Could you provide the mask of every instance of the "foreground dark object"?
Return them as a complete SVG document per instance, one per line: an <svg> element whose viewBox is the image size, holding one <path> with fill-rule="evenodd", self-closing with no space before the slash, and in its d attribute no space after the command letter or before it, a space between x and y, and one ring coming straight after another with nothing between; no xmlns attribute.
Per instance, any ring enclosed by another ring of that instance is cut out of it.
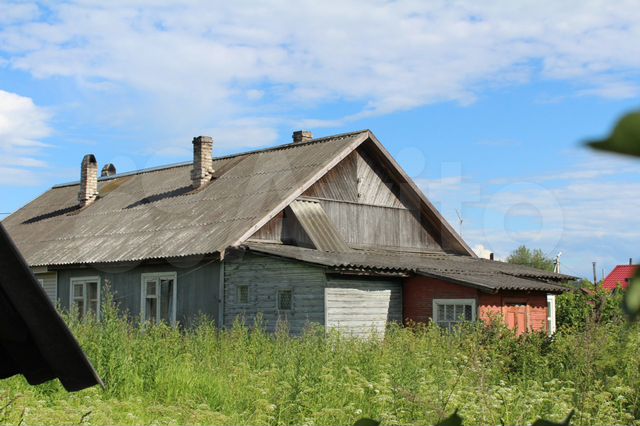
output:
<svg viewBox="0 0 640 426"><path fill-rule="evenodd" d="M100 379L75 339L48 299L44 291L38 283L2 225L0 223L0 378L6 378L18 374L23 374L30 384L35 385L58 378L67 391L76 391L102 383Z"/></svg>

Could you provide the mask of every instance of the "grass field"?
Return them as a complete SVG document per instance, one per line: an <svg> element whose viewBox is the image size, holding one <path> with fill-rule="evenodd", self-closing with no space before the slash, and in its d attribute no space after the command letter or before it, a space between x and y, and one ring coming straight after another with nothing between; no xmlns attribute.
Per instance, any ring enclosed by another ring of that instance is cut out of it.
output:
<svg viewBox="0 0 640 426"><path fill-rule="evenodd" d="M107 308L102 322L68 322L108 387L104 390L94 388L68 395L56 381L32 388L20 377L0 382L0 424L351 424L360 417L372 417L386 424L431 424L458 409L466 424L528 424L540 417L560 421L575 407L574 424L639 424L640 394L640 327L623 324L590 325L581 330L561 329L553 341L540 334L517 338L501 327L488 328L472 324L451 333L432 327L409 329L392 326L385 339L354 340L311 327L302 338L289 338L285 329L273 336L261 331L259 325L252 330L240 324L222 333L205 321L187 333L163 325L134 327Z"/></svg>

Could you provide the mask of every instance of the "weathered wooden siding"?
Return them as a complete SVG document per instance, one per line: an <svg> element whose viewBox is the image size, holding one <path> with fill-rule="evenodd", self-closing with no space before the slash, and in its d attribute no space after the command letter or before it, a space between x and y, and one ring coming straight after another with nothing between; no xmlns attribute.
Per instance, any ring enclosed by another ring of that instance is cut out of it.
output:
<svg viewBox="0 0 640 426"><path fill-rule="evenodd" d="M324 290L326 283L324 268L289 260L266 256L247 254L240 259L226 260L224 267L224 298L224 326L231 326L236 319L243 319L248 325L252 325L256 317L260 312L267 330L275 331L279 320L286 320L292 334L301 334L308 324L324 324ZM293 300L292 310L286 314L277 310L277 289L291 289ZM237 298L239 285L247 285L249 289L249 303L245 305L239 304Z"/></svg>
<svg viewBox="0 0 640 426"><path fill-rule="evenodd" d="M305 192L304 196L316 198L323 198L348 201L357 202L359 199L358 176L358 171L359 155L354 152L348 156L332 169Z"/></svg>
<svg viewBox="0 0 640 426"><path fill-rule="evenodd" d="M282 242L299 246L313 248L314 246L311 240L289 207L277 215L254 234L251 238L260 240Z"/></svg>
<svg viewBox="0 0 640 426"><path fill-rule="evenodd" d="M368 156L365 150L359 148L347 157L306 191L303 195L307 197L346 201L383 206L407 208L406 203L401 200L398 186L383 168Z"/></svg>
<svg viewBox="0 0 640 426"><path fill-rule="evenodd" d="M319 201L331 221L347 244L355 246L381 246L415 249L441 250L440 233L420 212L418 198L410 199L404 195L399 186L383 167L371 158L364 149L360 148L347 157L304 193L304 197ZM307 247L313 247L311 241L289 209L287 208L254 234L253 239L275 241Z"/></svg>
<svg viewBox="0 0 640 426"><path fill-rule="evenodd" d="M407 248L419 248L433 250L441 250L441 246L429 232L417 214L413 211L401 208L368 205L322 199L320 202L332 222L347 244L357 246L381 246Z"/></svg>
<svg viewBox="0 0 640 426"><path fill-rule="evenodd" d="M217 322L218 318L219 284L220 275L219 268L219 262L208 260L189 266L179 266L167 264L137 266L129 270L99 270L92 268L64 269L58 271L58 298L62 308L69 309L70 286L71 278L96 276L100 278L101 294L108 285L120 310L135 319L139 318L141 301L141 275L145 273L177 272L177 288L176 321L186 326L190 326L195 318L202 314Z"/></svg>
<svg viewBox="0 0 640 426"><path fill-rule="evenodd" d="M54 305L57 303L57 272L47 272L45 273L36 273L35 276L41 283L45 292Z"/></svg>
<svg viewBox="0 0 640 426"><path fill-rule="evenodd" d="M403 201L399 186L390 176L386 170L369 156L363 148L359 148L353 155L356 155L358 184L358 202L366 204L370 204L390 207L411 208L417 208Z"/></svg>
<svg viewBox="0 0 640 426"><path fill-rule="evenodd" d="M392 322L400 323L402 319L402 287L398 280L352 279L332 277L328 282L325 292L326 314L326 326L354 336L365 337L374 333L383 337L387 323Z"/></svg>

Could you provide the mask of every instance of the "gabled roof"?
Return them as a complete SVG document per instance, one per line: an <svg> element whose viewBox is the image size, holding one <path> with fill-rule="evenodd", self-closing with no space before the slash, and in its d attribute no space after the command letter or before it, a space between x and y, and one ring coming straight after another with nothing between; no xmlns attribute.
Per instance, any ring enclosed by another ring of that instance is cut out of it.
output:
<svg viewBox="0 0 640 426"><path fill-rule="evenodd" d="M223 253L225 249L242 243L360 145L366 142L387 162L398 179L406 180L405 190L414 191L429 219L438 225L449 246L460 252L475 255L399 167L371 132L366 130L224 157L213 159L214 179L202 189L192 190L190 177L192 162L117 175L99 179L99 199L82 210L77 207L78 182L56 186L3 221L6 228L31 266L124 262Z"/></svg>
<svg viewBox="0 0 640 426"><path fill-rule="evenodd" d="M102 383L95 371L66 325L60 317L0 223L0 330L0 380L21 373L30 384L34 385L58 378L67 391L75 391Z"/></svg>
<svg viewBox="0 0 640 426"><path fill-rule="evenodd" d="M612 271L605 279L603 283L603 288L610 290L616 289L618 285L621 285L623 289L628 287L629 281L634 275L637 269L640 268L640 265L617 265Z"/></svg>
<svg viewBox="0 0 640 426"><path fill-rule="evenodd" d="M254 252L283 257L334 268L338 270L355 272L359 271L366 272L410 272L481 289L485 291L508 290L527 290L561 292L569 290L560 282L573 281L575 277L545 271L525 266L439 252L414 252L378 249L374 250L354 250L344 253L335 253L279 244L250 241L243 245L247 249Z"/></svg>

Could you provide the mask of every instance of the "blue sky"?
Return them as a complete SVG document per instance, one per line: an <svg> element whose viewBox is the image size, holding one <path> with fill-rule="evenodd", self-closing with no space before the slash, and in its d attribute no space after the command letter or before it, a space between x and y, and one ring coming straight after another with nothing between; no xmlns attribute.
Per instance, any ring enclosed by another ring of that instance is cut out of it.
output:
<svg viewBox="0 0 640 426"><path fill-rule="evenodd" d="M55 183L78 179L81 156L94 152L100 163L113 162L121 172L190 159L191 137L202 134L214 136L217 155L288 142L293 130L305 128L319 136L370 128L457 229L462 215L462 235L480 256L492 252L502 259L521 243L553 255L562 250L563 272L591 277L591 261L598 261L598 274L637 255L640 232L634 212L640 209L640 166L626 159L589 152L581 146L584 140L605 136L622 113L640 107L640 11L635 1L432 2L296 2L294 6L281 1L251 2L120 2L76 1L32 3L0 1L0 212L13 212Z"/></svg>

